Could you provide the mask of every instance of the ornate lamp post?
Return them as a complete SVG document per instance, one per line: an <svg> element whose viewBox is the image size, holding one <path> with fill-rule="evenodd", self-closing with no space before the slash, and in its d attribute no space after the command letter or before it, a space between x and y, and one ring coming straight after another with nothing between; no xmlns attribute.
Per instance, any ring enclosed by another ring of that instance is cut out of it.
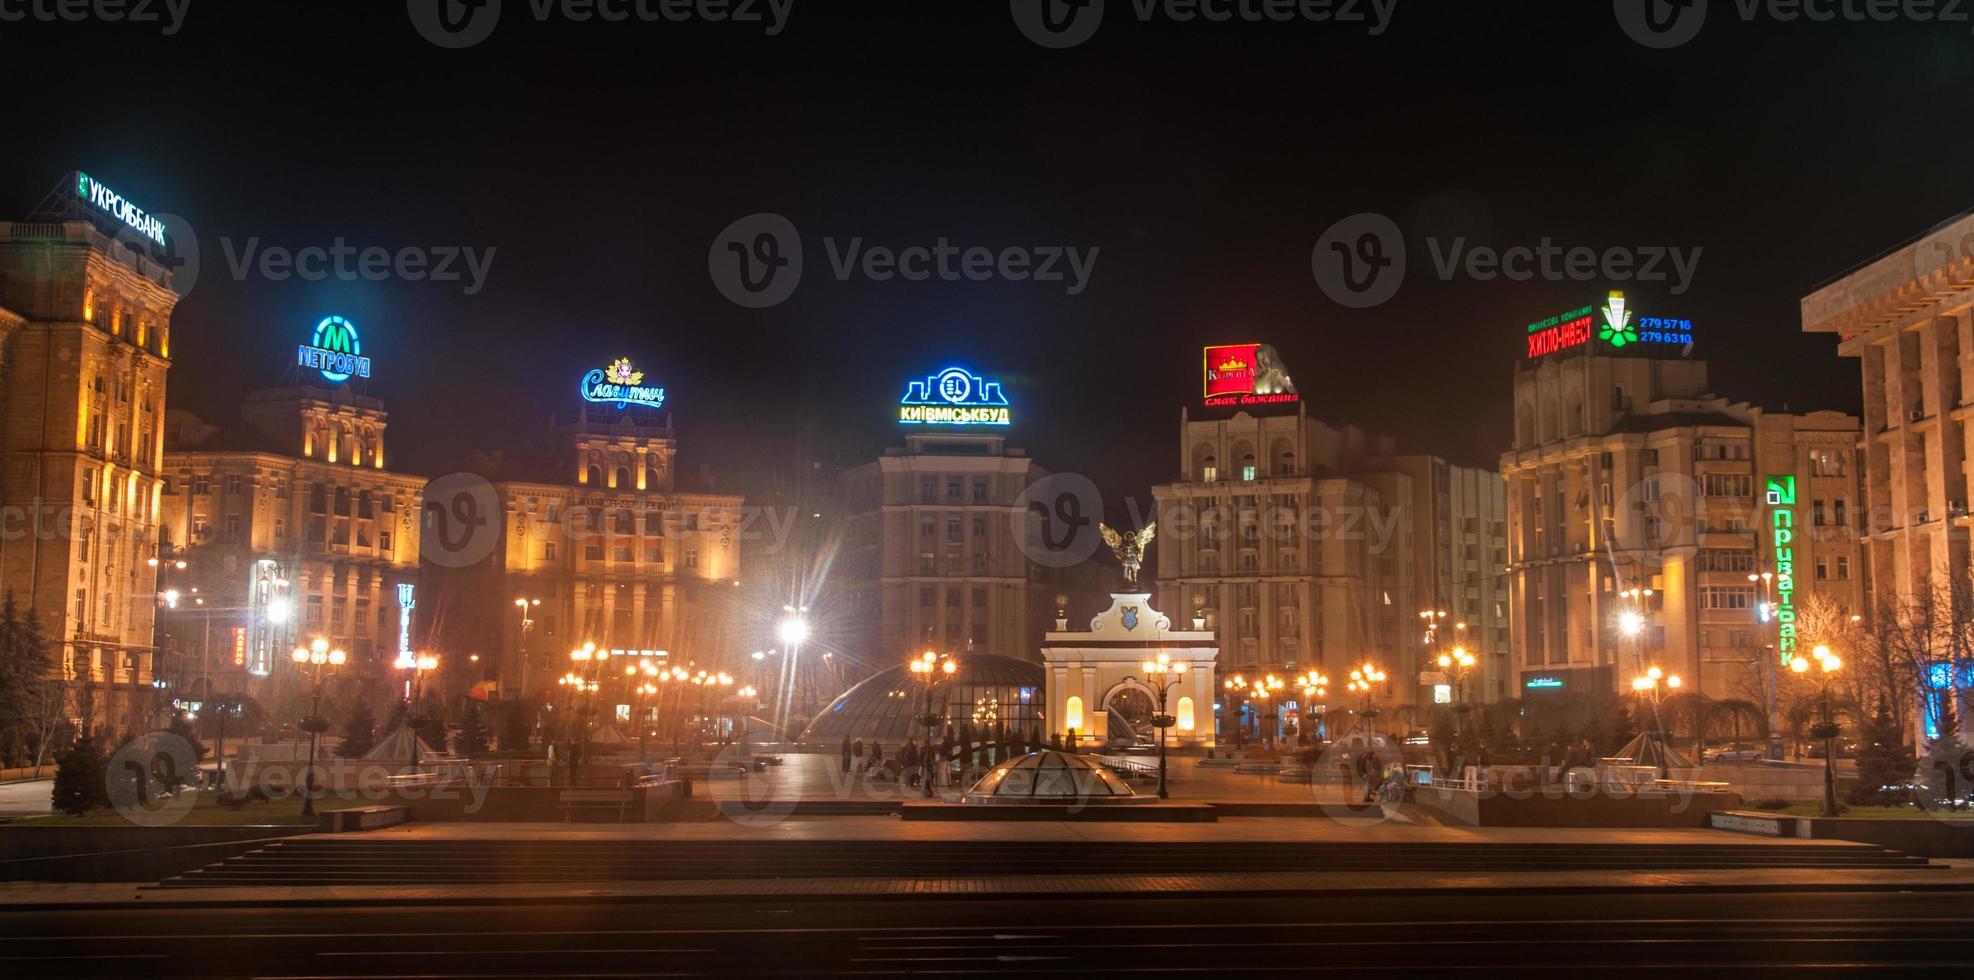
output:
<svg viewBox="0 0 1974 980"><path fill-rule="evenodd" d="M1330 679L1318 670L1312 670L1295 678L1295 682L1300 690L1306 702L1318 698L1326 698ZM1311 744L1315 742L1312 729Z"/></svg>
<svg viewBox="0 0 1974 980"><path fill-rule="evenodd" d="M314 816L315 772L318 736L327 727L326 720L319 715L320 703L323 693L323 676L325 669L342 667L347 661L347 653L340 649L331 649L327 640L318 637L306 648L296 647L290 657L310 679L312 690L310 717L304 721L304 727L310 734L310 751L301 812L303 816Z"/></svg>
<svg viewBox="0 0 1974 980"><path fill-rule="evenodd" d="M1838 817L1838 809L1835 792L1835 739L1842 729L1834 721L1830 698L1830 686L1835 674L1842 668L1842 660L1825 645L1818 645L1812 650L1817 662L1817 680L1820 686L1821 722L1810 730L1811 736L1825 741L1825 764L1823 817ZM1812 665L1808 659L1798 656L1792 659L1790 666L1794 674L1805 675L1811 671Z"/></svg>
<svg viewBox="0 0 1974 980"><path fill-rule="evenodd" d="M1155 689L1157 697L1157 712L1151 720L1158 733L1159 771L1158 795L1160 799L1168 799L1167 774L1167 732L1176 722L1176 718L1168 712L1168 699L1170 692L1182 682L1188 666L1183 662L1172 662L1169 654L1161 653L1154 659L1141 664L1147 680Z"/></svg>
<svg viewBox="0 0 1974 980"><path fill-rule="evenodd" d="M942 718L932 707L932 692L941 681L954 679L958 668L957 662L949 656L943 657L930 649L909 663L915 679L923 683L922 712L917 720L927 729L926 755L930 757L936 734L936 729ZM923 796L929 798L934 796L935 769L928 764L925 768Z"/></svg>
<svg viewBox="0 0 1974 980"><path fill-rule="evenodd" d="M1374 704L1374 691L1376 686L1384 683L1387 678L1386 671L1367 660L1362 666L1353 669L1349 677L1348 690L1361 696L1363 700L1363 708L1360 712L1360 718L1367 721L1377 718L1379 713ZM1366 732L1367 741L1372 733Z"/></svg>
<svg viewBox="0 0 1974 980"><path fill-rule="evenodd" d="M1455 711L1456 719L1462 718L1471 707L1466 700L1464 690L1466 679L1477 662L1477 658L1462 646L1455 646L1452 650L1440 655L1437 662L1442 671L1450 672L1454 679Z"/></svg>
<svg viewBox="0 0 1974 980"><path fill-rule="evenodd" d="M406 725L412 729L410 763L413 774L419 771L419 739L413 719L424 676L438 668L438 658L430 654L421 654L401 662L408 674L405 719Z"/></svg>
<svg viewBox="0 0 1974 980"><path fill-rule="evenodd" d="M1632 684L1633 689L1648 700L1652 707L1653 728L1652 741L1657 744L1659 779L1669 778L1669 768L1666 756L1665 735L1660 712L1660 705L1665 694L1680 687L1682 682L1679 676L1666 674L1660 667L1654 666L1647 669L1645 673L1633 679Z"/></svg>

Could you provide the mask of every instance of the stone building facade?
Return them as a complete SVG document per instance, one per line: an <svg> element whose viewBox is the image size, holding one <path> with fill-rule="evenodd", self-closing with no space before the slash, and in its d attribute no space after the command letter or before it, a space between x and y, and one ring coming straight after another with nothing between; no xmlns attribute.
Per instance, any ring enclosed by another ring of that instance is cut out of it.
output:
<svg viewBox="0 0 1974 980"><path fill-rule="evenodd" d="M44 222L0 222L0 462L0 502L7 525L0 537L0 586L37 617L54 659L57 676L69 684L68 714L117 731L140 730L158 720L154 636L157 540L167 372L172 352L170 319L178 298L172 288L168 254L65 209Z"/></svg>

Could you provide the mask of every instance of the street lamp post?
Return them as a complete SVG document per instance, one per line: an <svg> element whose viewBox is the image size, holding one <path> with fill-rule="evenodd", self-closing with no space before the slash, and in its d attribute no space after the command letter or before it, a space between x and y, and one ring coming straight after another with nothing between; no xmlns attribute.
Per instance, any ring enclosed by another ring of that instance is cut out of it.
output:
<svg viewBox="0 0 1974 980"><path fill-rule="evenodd" d="M1471 707L1467 702L1464 688L1466 680L1473 667L1477 664L1477 658L1462 646L1455 646L1453 649L1439 656L1437 662L1442 671L1450 672L1454 679L1454 711L1457 724ZM1464 725L1457 725L1456 732L1464 728Z"/></svg>
<svg viewBox="0 0 1974 980"><path fill-rule="evenodd" d="M413 774L419 771L420 760L419 755L420 742L415 722L415 714L423 677L438 668L438 658L430 654L421 654L399 662L408 673L406 708L404 718L411 735L410 763Z"/></svg>
<svg viewBox="0 0 1974 980"><path fill-rule="evenodd" d="M291 654L291 659L309 676L312 687L311 711L305 725L310 734L309 764L306 772L301 815L314 817L315 773L318 738L321 731L326 729L326 722L319 714L323 688L323 673L326 668L339 668L347 662L347 653L340 649L331 649L327 640L318 637L306 648L296 647Z"/></svg>
<svg viewBox="0 0 1974 980"><path fill-rule="evenodd" d="M1176 718L1168 712L1168 698L1171 691L1182 682L1187 666L1184 662L1172 662L1169 654L1161 653L1153 660L1146 661L1141 665L1157 694L1157 712L1151 720L1158 733L1159 774L1158 793L1159 799L1168 799L1167 731L1176 723Z"/></svg>
<svg viewBox="0 0 1974 980"><path fill-rule="evenodd" d="M1812 737L1825 740L1825 760L1823 817L1839 816L1835 790L1835 740L1841 729L1833 717L1830 696L1830 686L1834 676L1842 668L1842 660L1825 645L1818 645L1812 650L1817 662L1817 679L1820 687L1821 723L1813 727L1810 733ZM1810 673L1812 665L1808 659L1798 656L1792 659L1790 666L1793 672L1801 675Z"/></svg>
<svg viewBox="0 0 1974 980"><path fill-rule="evenodd" d="M943 657L930 649L910 662L910 670L924 685L921 705L922 711L918 721L926 728L928 737L925 749L925 759L933 759L932 749L941 717L932 708L932 692L941 681L954 679L958 668L957 662L949 656ZM933 786L936 770L930 763L924 767L923 796L928 799L935 795Z"/></svg>
<svg viewBox="0 0 1974 980"><path fill-rule="evenodd" d="M1317 698L1327 698L1327 689L1331 679L1318 670L1312 670L1294 679L1307 703ZM1312 733L1311 746L1315 745L1317 740L1313 737L1314 727L1304 722L1305 727L1309 727ZM1327 730L1326 709L1323 718L1323 728Z"/></svg>
<svg viewBox="0 0 1974 980"><path fill-rule="evenodd" d="M1666 739L1660 710L1660 706L1665 693L1680 688L1682 681L1678 675L1667 674L1659 666L1652 666L1631 681L1633 689L1648 700L1652 708L1652 725L1651 741L1657 745L1657 766L1660 779L1669 778L1669 767L1666 751Z"/></svg>

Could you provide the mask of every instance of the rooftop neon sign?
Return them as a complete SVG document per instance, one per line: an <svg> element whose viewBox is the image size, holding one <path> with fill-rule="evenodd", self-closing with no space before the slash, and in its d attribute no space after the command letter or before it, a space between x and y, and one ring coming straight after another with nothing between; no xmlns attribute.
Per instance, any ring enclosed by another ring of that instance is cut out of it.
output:
<svg viewBox="0 0 1974 980"><path fill-rule="evenodd" d="M1693 343L1693 326L1691 320L1659 317L1639 317L1622 292L1612 291L1601 307L1593 304L1529 324L1527 330L1527 356L1532 359L1589 344L1594 340L1614 350L1623 350L1638 345L1689 346Z"/></svg>
<svg viewBox="0 0 1974 980"><path fill-rule="evenodd" d="M1212 407L1293 403L1301 400L1297 389L1276 349L1268 344L1209 345L1203 349L1203 379L1205 404Z"/></svg>
<svg viewBox="0 0 1974 980"><path fill-rule="evenodd" d="M114 191L85 173L77 171L75 175L75 191L77 198L110 216L161 247L165 246L166 240L163 222L154 216L148 214Z"/></svg>
<svg viewBox="0 0 1974 980"><path fill-rule="evenodd" d="M371 359L363 355L360 339L354 324L342 317L332 315L324 318L315 326L310 343L298 346L297 362L299 366L319 371L324 379L339 385L353 377L369 378L371 374Z"/></svg>
<svg viewBox="0 0 1974 980"><path fill-rule="evenodd" d="M899 419L900 424L1007 426L1011 424L1011 412L1000 382L986 380L963 369L950 367L920 380L911 381L900 404Z"/></svg>
<svg viewBox="0 0 1974 980"><path fill-rule="evenodd" d="M629 358L618 358L605 369L594 369L586 373L582 380L580 393L585 400L596 403L615 404L620 410L633 404L654 409L662 408L666 398L666 389L643 385L643 372L635 370Z"/></svg>

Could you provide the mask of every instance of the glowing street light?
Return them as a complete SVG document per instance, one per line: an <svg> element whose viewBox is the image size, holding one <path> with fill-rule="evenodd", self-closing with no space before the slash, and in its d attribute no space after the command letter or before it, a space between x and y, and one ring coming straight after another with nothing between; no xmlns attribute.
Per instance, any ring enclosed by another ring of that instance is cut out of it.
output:
<svg viewBox="0 0 1974 980"><path fill-rule="evenodd" d="M310 752L304 787L302 816L314 816L315 775L318 736L327 726L326 720L320 717L320 703L323 693L323 676L325 669L340 668L347 662L347 653L339 648L332 648L326 639L317 636L307 648L297 647L291 652L291 659L311 679L312 695L310 715L302 724L310 734Z"/></svg>

